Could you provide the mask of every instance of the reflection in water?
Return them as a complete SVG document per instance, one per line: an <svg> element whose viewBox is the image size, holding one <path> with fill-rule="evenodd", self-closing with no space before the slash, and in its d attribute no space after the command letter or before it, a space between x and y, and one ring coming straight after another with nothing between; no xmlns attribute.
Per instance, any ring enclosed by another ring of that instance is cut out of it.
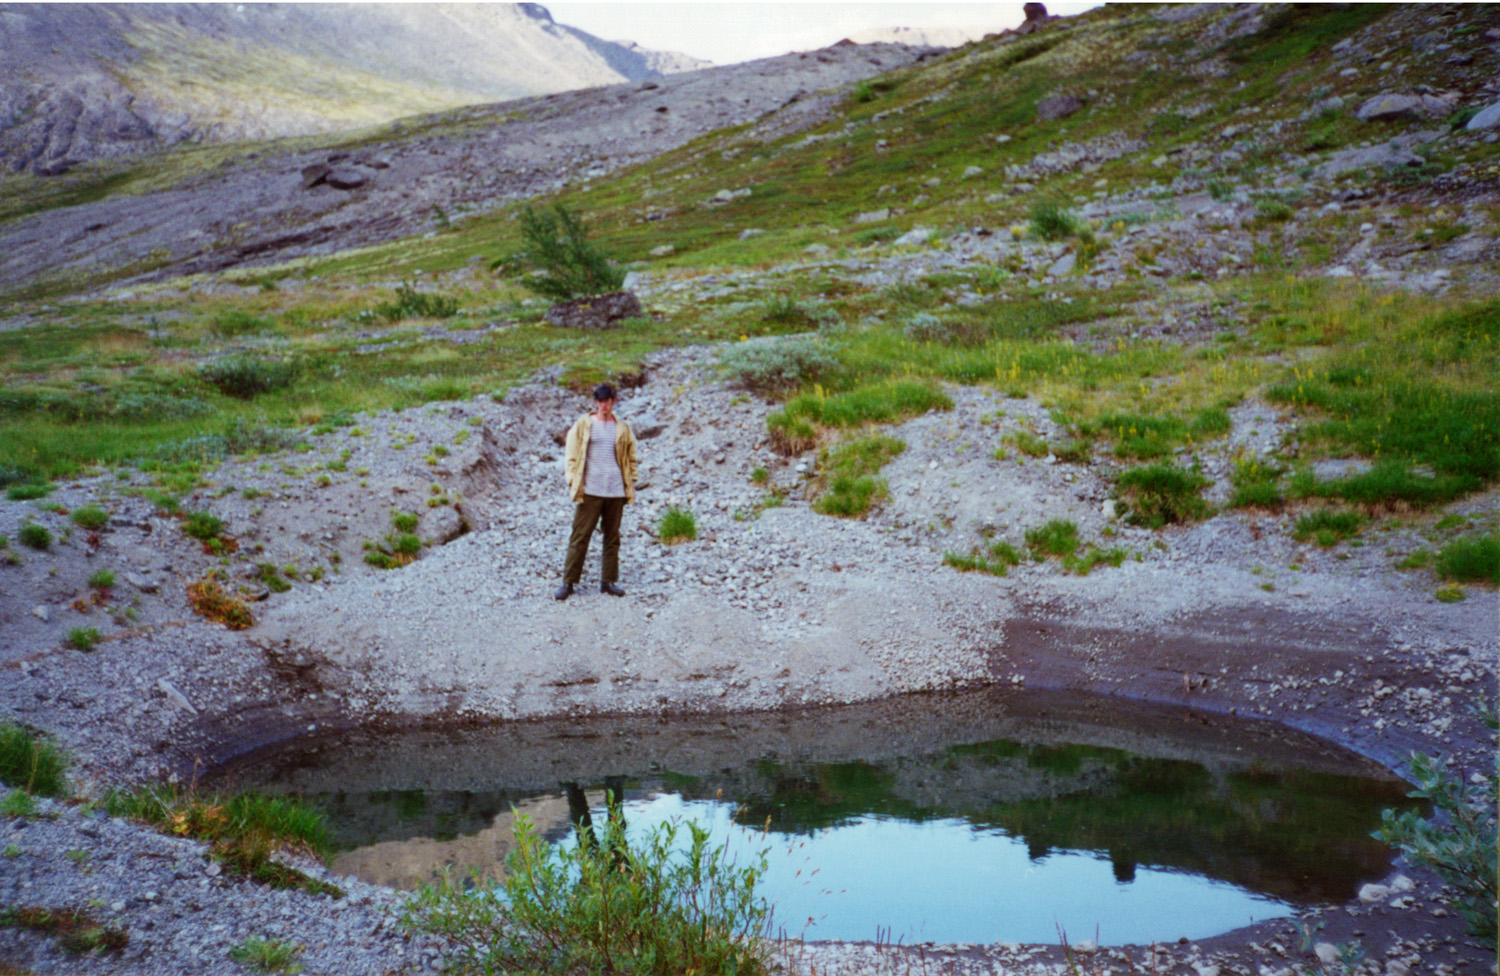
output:
<svg viewBox="0 0 1500 976"><path fill-rule="evenodd" d="M330 813L338 843L350 850L334 868L401 888L426 883L445 865L496 876L509 849L513 807L556 843L577 832L593 839L599 817L624 819L630 839L669 817L694 817L748 858L770 847L773 865L762 887L784 932L816 939L873 939L879 930L906 941L1055 941L1059 924L1074 937L1119 942L1203 937L1306 905L1349 900L1363 882L1385 875L1393 853L1369 837L1383 808L1403 805L1405 784L1328 745L1254 727L1238 735L1160 710L1119 719L1116 731L1103 730L1094 714L1016 718L1021 705L969 698L970 709L936 710L893 721L884 713L812 715L808 734L785 714L755 725L672 723L655 739L638 725L561 733L532 726L531 740L503 739L511 751L483 748L485 733L345 743L334 749L282 755L238 775L298 792ZM442 788L449 784L506 783L509 789Z"/></svg>

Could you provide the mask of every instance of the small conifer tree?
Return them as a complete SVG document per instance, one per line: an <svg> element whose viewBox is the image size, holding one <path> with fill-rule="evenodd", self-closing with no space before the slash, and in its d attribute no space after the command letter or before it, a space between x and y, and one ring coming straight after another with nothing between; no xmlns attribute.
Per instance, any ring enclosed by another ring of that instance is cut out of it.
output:
<svg viewBox="0 0 1500 976"><path fill-rule="evenodd" d="M551 209L538 211L528 206L521 213L521 229L526 261L547 274L528 279L527 286L545 297L561 301L618 291L623 284L624 274L597 246L588 241L581 217L555 203Z"/></svg>

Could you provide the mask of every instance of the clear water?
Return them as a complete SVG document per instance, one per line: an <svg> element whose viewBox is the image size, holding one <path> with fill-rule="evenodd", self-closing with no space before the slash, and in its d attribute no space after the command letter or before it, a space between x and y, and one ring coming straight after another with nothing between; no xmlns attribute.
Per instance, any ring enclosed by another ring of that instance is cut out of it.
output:
<svg viewBox="0 0 1500 976"><path fill-rule="evenodd" d="M736 864L751 864L764 851L769 865L759 889L774 906L773 921L778 931L812 940L882 940L905 944L1006 941L1053 943L1063 931L1071 941L1097 937L1107 944L1203 938L1255 921L1291 915L1296 906L1225 882L1171 869L1137 868L1128 881L1118 878L1105 851L1053 851L1033 861L1024 840L955 817L919 822L868 814L809 835L780 836L735 823L732 804L664 794L623 804L628 840L637 839L659 822L694 820L725 841ZM604 823L603 806L593 809L594 822Z"/></svg>
<svg viewBox="0 0 1500 976"><path fill-rule="evenodd" d="M597 824L605 822L604 787L622 788L629 837L671 818L697 820L746 864L766 850L770 868L759 890L771 901L778 931L813 940L992 943L1098 939L1109 945L1202 938L1310 906L1352 900L1361 884L1387 874L1394 854L1371 837L1383 808L1404 805L1405 784L1357 756L1275 726L1058 696L980 692L853 708L734 718L528 723L459 732L350 736L299 745L236 767L231 779L296 792L328 811L343 850L334 869L400 888L428 883L445 867L500 877L517 809L555 843L572 843L578 810L588 805Z"/></svg>

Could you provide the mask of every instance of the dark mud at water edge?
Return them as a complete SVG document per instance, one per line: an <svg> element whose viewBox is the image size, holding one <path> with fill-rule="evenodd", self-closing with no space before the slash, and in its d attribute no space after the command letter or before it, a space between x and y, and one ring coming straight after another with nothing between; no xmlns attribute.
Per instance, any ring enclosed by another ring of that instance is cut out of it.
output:
<svg viewBox="0 0 1500 976"><path fill-rule="evenodd" d="M1203 938L1259 921L1353 900L1362 885L1388 875L1395 854L1371 836L1383 809L1406 805L1407 784L1371 760L1280 725L1054 692L985 691L906 697L869 705L731 716L537 721L458 731L347 734L311 739L248 757L213 773L220 782L297 793L330 815L341 851L334 870L404 889L431 882L444 867L494 876L502 872L515 813L523 814L558 843L571 843L581 815L603 820L606 788L635 836L659 822L692 818L709 827L743 863L765 852L770 866L760 889L773 903L778 931L808 940L1056 943L1061 933L1116 944Z"/></svg>

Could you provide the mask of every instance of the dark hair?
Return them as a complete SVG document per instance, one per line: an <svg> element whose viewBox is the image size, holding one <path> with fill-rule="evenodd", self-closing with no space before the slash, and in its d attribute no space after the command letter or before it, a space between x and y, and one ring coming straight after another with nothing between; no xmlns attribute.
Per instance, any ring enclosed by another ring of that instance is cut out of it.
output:
<svg viewBox="0 0 1500 976"><path fill-rule="evenodd" d="M606 400L617 399L617 394L615 389L610 383L602 383L594 388L593 397L595 401L602 401Z"/></svg>

